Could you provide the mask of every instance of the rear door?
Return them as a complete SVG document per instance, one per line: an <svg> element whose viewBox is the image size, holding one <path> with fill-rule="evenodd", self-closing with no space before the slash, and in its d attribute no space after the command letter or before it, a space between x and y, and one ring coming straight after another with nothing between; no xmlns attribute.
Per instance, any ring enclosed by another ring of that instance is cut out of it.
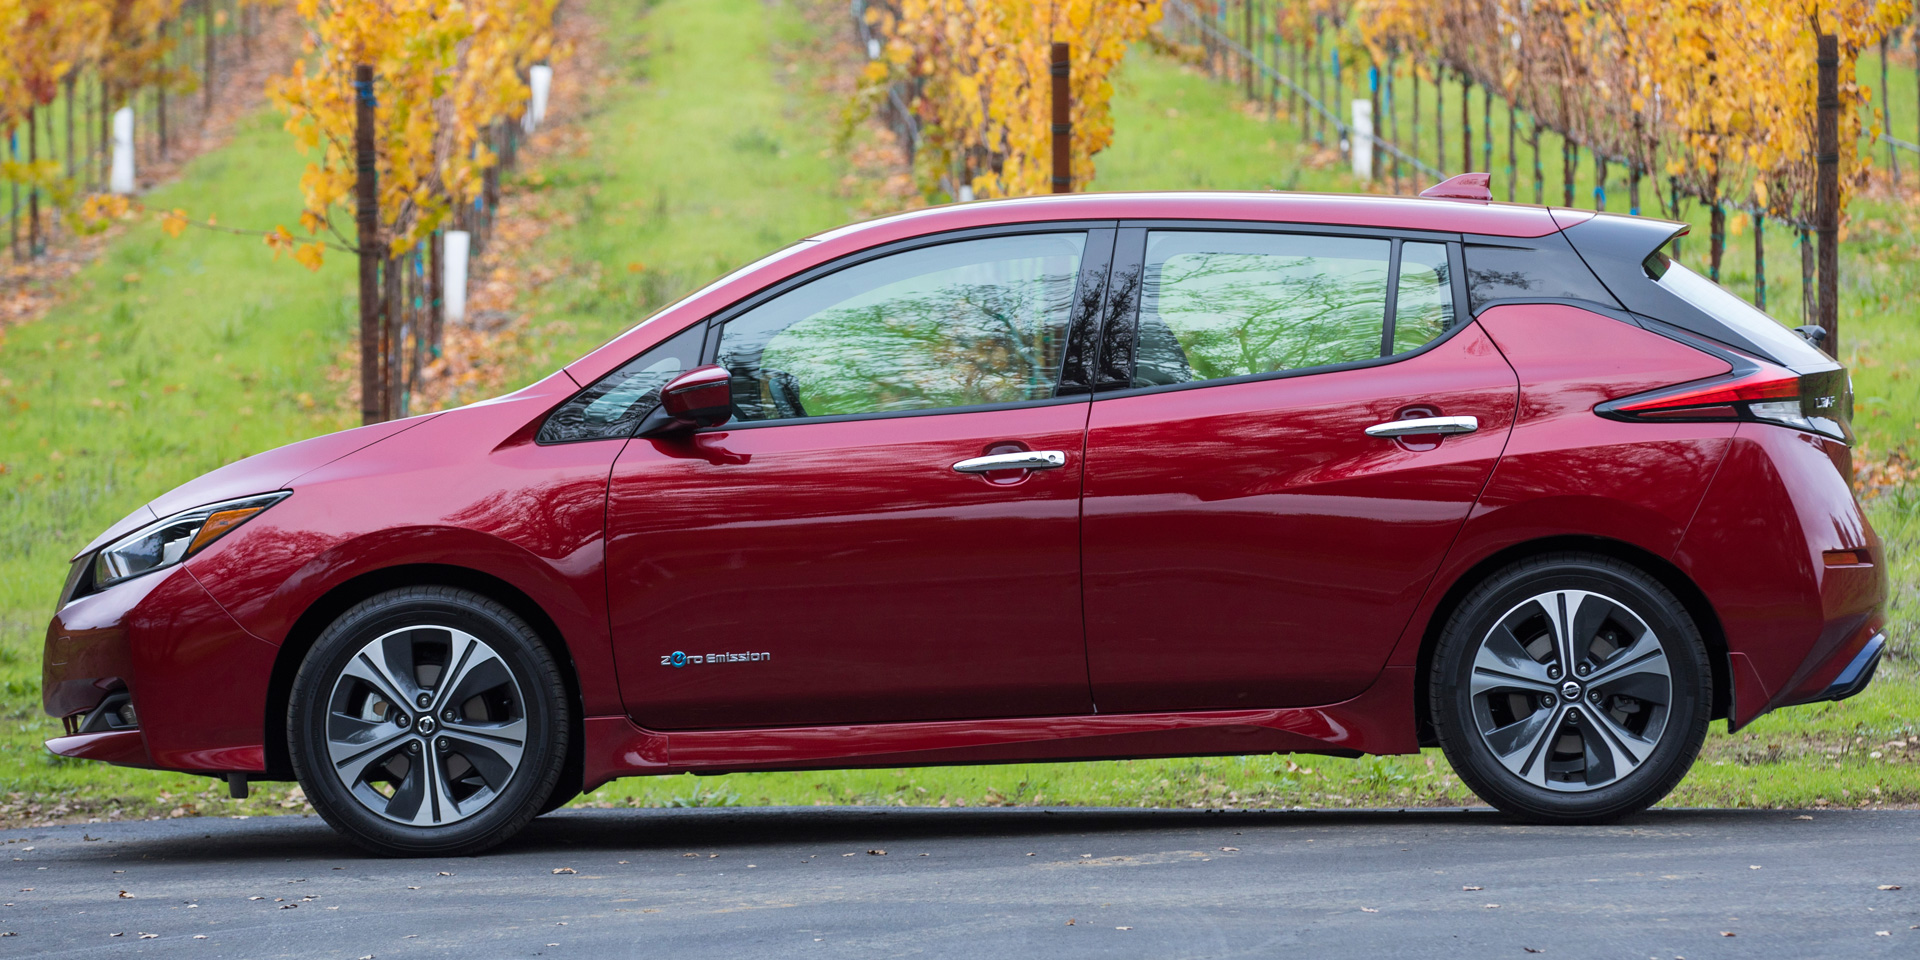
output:
<svg viewBox="0 0 1920 960"><path fill-rule="evenodd" d="M1124 311L1107 319L1105 378L1090 414L1082 537L1089 663L1094 698L1100 713L1321 704L1356 696L1373 681L1500 455L1518 399L1516 375L1465 312L1457 238L1176 226L1121 230L1113 276L1139 282ZM1394 437L1393 423L1407 418L1432 422L1420 432Z"/></svg>
<svg viewBox="0 0 1920 960"><path fill-rule="evenodd" d="M733 375L734 422L686 437L632 440L610 478L607 561L612 627L623 695L636 722L658 729L814 725L1089 712L1079 568L1079 507L1088 398L1068 347L1070 326L1094 324L1115 231L1054 228L919 246L837 267L717 323L708 353ZM1027 468L983 469L980 457L1032 457Z"/></svg>

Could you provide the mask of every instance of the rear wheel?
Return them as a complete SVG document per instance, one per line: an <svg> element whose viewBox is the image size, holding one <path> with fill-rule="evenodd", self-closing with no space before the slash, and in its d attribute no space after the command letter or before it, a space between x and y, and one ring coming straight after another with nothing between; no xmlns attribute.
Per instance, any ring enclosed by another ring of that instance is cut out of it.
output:
<svg viewBox="0 0 1920 960"><path fill-rule="evenodd" d="M1704 739L1712 702L1711 674L1698 629L1677 597L1647 574L1613 558L1582 554L1554 554L1527 560L1498 572L1470 594L1449 621L1439 641L1431 674L1430 702L1440 743L1461 778L1474 792L1510 816L1539 823L1600 823L1647 808L1670 792L1691 766Z"/></svg>
<svg viewBox="0 0 1920 960"><path fill-rule="evenodd" d="M531 628L505 607L470 591L444 587L410 587L378 595L348 610L319 636L295 678L289 704L289 748L296 774L315 810L356 844L385 855L465 855L499 844L526 825L554 793L567 748L567 702L558 668Z"/></svg>

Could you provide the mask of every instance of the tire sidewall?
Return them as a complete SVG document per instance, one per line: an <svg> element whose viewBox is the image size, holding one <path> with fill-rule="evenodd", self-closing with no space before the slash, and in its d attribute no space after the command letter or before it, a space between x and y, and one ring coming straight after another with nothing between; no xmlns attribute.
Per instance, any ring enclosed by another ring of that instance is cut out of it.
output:
<svg viewBox="0 0 1920 960"><path fill-rule="evenodd" d="M328 823L361 846L384 855L458 854L475 852L502 841L535 817L555 786L564 757L568 717L564 689L552 657L525 622L502 606L477 594L449 588L408 588L374 596L350 609L324 631L307 654L293 684L288 709L289 755L309 802ZM487 643L500 656L520 687L528 734L521 761L504 791L478 813L444 827L418 827L396 823L365 807L330 768L325 726L328 705L341 671L369 641L395 630L430 624L459 628Z"/></svg>
<svg viewBox="0 0 1920 960"><path fill-rule="evenodd" d="M1661 584L1634 568L1608 558L1564 555L1524 562L1497 573L1469 596L1449 621L1435 654L1431 693L1436 729L1443 749L1458 774L1475 793L1508 814L1540 822L1601 822L1643 810L1669 793L1690 768L1704 739L1712 704L1711 672L1697 627L1677 598ZM1564 793L1525 783L1509 772L1483 741L1471 706L1471 671L1480 642L1507 613L1531 597L1557 590L1580 590L1600 594L1628 608L1651 628L1666 654L1674 694L1660 742L1641 765L1617 781L1594 790Z"/></svg>

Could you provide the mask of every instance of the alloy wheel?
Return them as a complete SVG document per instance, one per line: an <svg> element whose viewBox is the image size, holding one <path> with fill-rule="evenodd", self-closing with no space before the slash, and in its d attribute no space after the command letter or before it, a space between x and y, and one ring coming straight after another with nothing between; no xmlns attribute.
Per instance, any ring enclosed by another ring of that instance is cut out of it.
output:
<svg viewBox="0 0 1920 960"><path fill-rule="evenodd" d="M1645 621L1624 605L1602 594L1572 589L1539 593L1514 606L1493 625L1474 650L1469 694L1474 721L1485 746L1511 775L1536 787L1565 792L1589 791L1615 783L1643 765L1661 742L1674 701L1673 676L1665 648Z"/></svg>
<svg viewBox="0 0 1920 960"><path fill-rule="evenodd" d="M501 795L520 767L528 735L526 701L519 682L493 647L469 633L451 626L417 625L388 632L365 644L347 663L333 683L325 719L327 756L334 774L360 804L389 821L414 826L441 826L473 817Z"/></svg>

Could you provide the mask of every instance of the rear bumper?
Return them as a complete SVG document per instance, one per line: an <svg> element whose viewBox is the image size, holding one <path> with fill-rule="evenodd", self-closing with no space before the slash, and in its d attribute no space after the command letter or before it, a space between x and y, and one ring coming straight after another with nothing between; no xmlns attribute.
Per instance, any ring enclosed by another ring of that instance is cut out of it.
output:
<svg viewBox="0 0 1920 960"><path fill-rule="evenodd" d="M1861 693L1869 685L1880 662L1884 651L1886 638L1884 632L1876 632L1830 684L1818 694L1801 702L1806 703L1843 700Z"/></svg>
<svg viewBox="0 0 1920 960"><path fill-rule="evenodd" d="M1789 705L1840 699L1864 690L1883 649L1884 604L1889 593L1885 551L1838 468L1847 453L1843 444L1780 427L1743 424L1684 538L1675 562L1701 589L1712 606L1727 647L1731 695L1728 713L1730 729L1738 729L1770 710Z"/></svg>

